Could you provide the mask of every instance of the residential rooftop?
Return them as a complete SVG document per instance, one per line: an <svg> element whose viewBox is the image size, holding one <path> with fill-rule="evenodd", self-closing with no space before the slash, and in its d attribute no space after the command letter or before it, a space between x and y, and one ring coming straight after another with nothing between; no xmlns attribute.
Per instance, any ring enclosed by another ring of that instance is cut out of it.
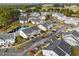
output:
<svg viewBox="0 0 79 59"><path fill-rule="evenodd" d="M14 40L14 33L0 33L0 39L6 40L7 39L12 39L13 38Z"/></svg>
<svg viewBox="0 0 79 59"><path fill-rule="evenodd" d="M56 41L55 41L48 46L45 50L53 50L60 56L64 56L66 54L64 53L70 54L71 52L70 48L71 46L69 44L62 40L58 40Z"/></svg>

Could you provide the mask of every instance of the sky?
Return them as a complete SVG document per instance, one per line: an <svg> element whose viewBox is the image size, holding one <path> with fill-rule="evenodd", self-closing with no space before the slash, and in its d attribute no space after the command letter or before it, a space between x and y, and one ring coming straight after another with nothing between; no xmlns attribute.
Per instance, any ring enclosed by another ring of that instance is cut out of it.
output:
<svg viewBox="0 0 79 59"><path fill-rule="evenodd" d="M0 3L38 3L36 2L41 3L63 3L61 2L65 3L69 3L67 2L72 3L79 3L79 0L0 0Z"/></svg>

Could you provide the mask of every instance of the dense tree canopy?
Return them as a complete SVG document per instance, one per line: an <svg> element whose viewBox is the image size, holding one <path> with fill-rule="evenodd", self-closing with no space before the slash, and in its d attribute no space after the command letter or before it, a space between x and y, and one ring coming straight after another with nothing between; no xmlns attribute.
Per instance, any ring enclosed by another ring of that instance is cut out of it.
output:
<svg viewBox="0 0 79 59"><path fill-rule="evenodd" d="M73 14L75 14L79 16L79 10L78 10Z"/></svg>
<svg viewBox="0 0 79 59"><path fill-rule="evenodd" d="M36 6L33 11L37 11L37 12L41 10L42 6Z"/></svg>
<svg viewBox="0 0 79 59"><path fill-rule="evenodd" d="M63 9L55 8L57 9L52 9L52 11L57 12L63 13L63 14L67 16L71 16L73 13L73 11L69 9L65 9L61 8Z"/></svg>
<svg viewBox="0 0 79 59"><path fill-rule="evenodd" d="M6 8L0 8L0 26L3 26L7 24L7 22L12 20L12 18L17 17L19 15L19 11L16 9L12 8L8 8L4 7Z"/></svg>
<svg viewBox="0 0 79 59"><path fill-rule="evenodd" d="M12 5L2 6L1 4L0 9L0 26L5 26L8 22L9 21L14 20L11 18L17 17L19 14L20 13L18 9L20 9L24 10L28 13L34 11L38 11L36 12L42 11L40 10L45 7L40 6L34 6L30 5L32 6L28 5L24 4L26 5ZM52 8L51 10L55 12L59 12L62 13L67 16L71 16L73 13L73 11L69 9L63 9L55 8L57 9ZM78 10L75 14L79 15L79 11ZM47 17L48 20L49 16L49 14ZM51 9L47 10L50 11L50 10ZM45 9L47 9L46 7ZM45 10L44 9L44 11L45 11Z"/></svg>
<svg viewBox="0 0 79 59"><path fill-rule="evenodd" d="M67 16L71 16L73 13L73 11L68 9L62 9L61 8L60 13L62 13Z"/></svg>

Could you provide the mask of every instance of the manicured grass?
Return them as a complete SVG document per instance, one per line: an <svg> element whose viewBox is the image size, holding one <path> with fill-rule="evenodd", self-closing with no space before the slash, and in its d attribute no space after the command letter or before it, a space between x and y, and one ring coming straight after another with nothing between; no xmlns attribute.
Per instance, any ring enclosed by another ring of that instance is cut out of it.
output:
<svg viewBox="0 0 79 59"><path fill-rule="evenodd" d="M61 27L63 24L64 26L64 24L60 22L61 23L56 23L56 24L53 28L57 29Z"/></svg>
<svg viewBox="0 0 79 59"><path fill-rule="evenodd" d="M20 26L22 25L18 22L20 21L15 21L17 22L14 22L9 25L2 28L1 31L8 32L18 27L19 26Z"/></svg>
<svg viewBox="0 0 79 59"><path fill-rule="evenodd" d="M41 11L42 10L44 10L48 11L48 7L42 7Z"/></svg>
<svg viewBox="0 0 79 59"><path fill-rule="evenodd" d="M79 56L79 48L77 47L72 47L71 50L71 55L74 56Z"/></svg>
<svg viewBox="0 0 79 59"><path fill-rule="evenodd" d="M15 45L21 44L22 43L28 40L26 39L25 39L19 36L17 36L16 39Z"/></svg>
<svg viewBox="0 0 79 59"><path fill-rule="evenodd" d="M35 7L31 7L32 10L36 8Z"/></svg>
<svg viewBox="0 0 79 59"><path fill-rule="evenodd" d="M1 29L0 30L4 32L8 32L11 31L16 28L23 25L32 27L35 26L31 23L29 23L23 24L19 23L19 21L17 21L10 24L11 25L6 26Z"/></svg>
<svg viewBox="0 0 79 59"><path fill-rule="evenodd" d="M52 28L57 29L59 28L59 26L55 26Z"/></svg>
<svg viewBox="0 0 79 59"><path fill-rule="evenodd" d="M23 47L30 42L32 42L30 40L22 38L21 36L17 36L16 39L15 44L12 46L17 49L18 49Z"/></svg>
<svg viewBox="0 0 79 59"><path fill-rule="evenodd" d="M24 25L31 27L36 26L30 22L31 23L27 23Z"/></svg>
<svg viewBox="0 0 79 59"><path fill-rule="evenodd" d="M46 20L46 22L51 22L51 20Z"/></svg>

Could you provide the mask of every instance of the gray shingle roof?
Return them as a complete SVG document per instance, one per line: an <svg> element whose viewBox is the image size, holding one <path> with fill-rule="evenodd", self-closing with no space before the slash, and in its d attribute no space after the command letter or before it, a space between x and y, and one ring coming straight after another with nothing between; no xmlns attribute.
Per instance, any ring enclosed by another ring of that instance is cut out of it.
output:
<svg viewBox="0 0 79 59"><path fill-rule="evenodd" d="M3 39L4 40L13 38L14 40L14 34L12 33L0 33L0 39Z"/></svg>
<svg viewBox="0 0 79 59"><path fill-rule="evenodd" d="M32 29L28 28L26 29L25 29L22 31L26 34L28 34L32 32Z"/></svg>
<svg viewBox="0 0 79 59"><path fill-rule="evenodd" d="M42 25L47 28L49 26L54 23L51 22L47 22L43 24Z"/></svg>
<svg viewBox="0 0 79 59"><path fill-rule="evenodd" d="M19 17L19 20L24 21L29 20L25 17Z"/></svg>
<svg viewBox="0 0 79 59"><path fill-rule="evenodd" d="M75 30L74 32L73 30L72 36L78 43L79 41L79 32Z"/></svg>
<svg viewBox="0 0 79 59"><path fill-rule="evenodd" d="M58 44L59 46L60 41L56 40L58 41L55 41L49 45L46 49L49 50L53 50Z"/></svg>
<svg viewBox="0 0 79 59"><path fill-rule="evenodd" d="M32 21L38 22L42 21L41 20L37 18L38 19L33 19Z"/></svg>
<svg viewBox="0 0 79 59"><path fill-rule="evenodd" d="M33 12L29 15L32 16L36 16L36 17L40 16L40 13L38 12Z"/></svg>
<svg viewBox="0 0 79 59"><path fill-rule="evenodd" d="M53 49L55 53L56 53L60 56L65 56L66 54L61 50L57 47L54 48L56 49Z"/></svg>
<svg viewBox="0 0 79 59"><path fill-rule="evenodd" d="M76 31L72 31L74 32L72 33L75 37L79 37L79 32Z"/></svg>
<svg viewBox="0 0 79 59"><path fill-rule="evenodd" d="M73 31L69 31L69 32L64 33L64 35L68 35L73 33Z"/></svg>
<svg viewBox="0 0 79 59"><path fill-rule="evenodd" d="M59 19L52 19L52 22L59 22Z"/></svg>
<svg viewBox="0 0 79 59"><path fill-rule="evenodd" d="M64 41L62 40L62 41L60 40L55 41L48 46L48 48L46 48L46 50L52 50L55 51L57 54L62 56L65 55L65 51L67 54L70 54L71 53L70 45ZM62 54L64 54L62 55ZM58 48L59 47L59 48ZM64 52L63 52L64 51ZM61 53L60 53L61 52Z"/></svg>
<svg viewBox="0 0 79 59"><path fill-rule="evenodd" d="M41 30L37 27L32 27L30 28L25 29L22 31L26 34L30 34L34 31L36 31Z"/></svg>
<svg viewBox="0 0 79 59"><path fill-rule="evenodd" d="M62 49L67 53L70 54L71 52L69 48L70 48L70 45L64 41L61 41L61 42L58 46Z"/></svg>
<svg viewBox="0 0 79 59"><path fill-rule="evenodd" d="M32 18L27 19L31 21L39 22L42 20L37 17L30 17Z"/></svg>
<svg viewBox="0 0 79 59"><path fill-rule="evenodd" d="M71 31L64 34L65 35L73 34L70 36L73 37L78 43L79 41L79 32L75 30L73 31Z"/></svg>
<svg viewBox="0 0 79 59"><path fill-rule="evenodd" d="M36 27L31 27L32 30L41 30L39 28L35 26Z"/></svg>

